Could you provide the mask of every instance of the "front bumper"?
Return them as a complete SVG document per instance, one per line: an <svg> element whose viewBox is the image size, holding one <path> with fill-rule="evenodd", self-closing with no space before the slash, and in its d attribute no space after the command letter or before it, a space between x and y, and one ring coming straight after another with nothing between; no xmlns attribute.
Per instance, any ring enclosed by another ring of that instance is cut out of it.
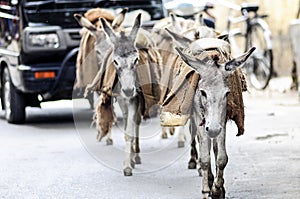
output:
<svg viewBox="0 0 300 199"><path fill-rule="evenodd" d="M67 99L71 99L72 95L73 87L76 75L75 68L75 63L69 63L64 67L64 71L65 72L61 73L62 68L61 63L53 63L49 64L40 64L28 66L20 65L21 66L11 68L11 74L15 87L23 93L44 95L49 92L52 92L51 96L47 95L48 97L43 99L46 101L52 100ZM47 78L39 79L35 78L35 72L44 72L47 71L51 71L55 72L55 78Z"/></svg>

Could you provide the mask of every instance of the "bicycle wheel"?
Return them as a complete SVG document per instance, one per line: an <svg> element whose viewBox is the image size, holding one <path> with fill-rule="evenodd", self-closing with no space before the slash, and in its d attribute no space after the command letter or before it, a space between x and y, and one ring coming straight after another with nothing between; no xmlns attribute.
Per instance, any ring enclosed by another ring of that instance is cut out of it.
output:
<svg viewBox="0 0 300 199"><path fill-rule="evenodd" d="M256 23L252 24L252 28L249 37L248 48L253 47L251 46L257 47L253 54L250 58L248 64L247 71L247 75L252 86L257 89L261 90L266 88L272 76L273 70L273 54L272 49L271 36L270 32L267 27L266 23L260 19L262 21L257 21Z"/></svg>

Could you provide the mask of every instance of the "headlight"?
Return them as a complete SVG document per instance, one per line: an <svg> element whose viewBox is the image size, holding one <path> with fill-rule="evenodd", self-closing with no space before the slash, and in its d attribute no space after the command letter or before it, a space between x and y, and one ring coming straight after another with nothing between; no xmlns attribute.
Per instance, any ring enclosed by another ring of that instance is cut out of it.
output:
<svg viewBox="0 0 300 199"><path fill-rule="evenodd" d="M46 33L42 34L38 33L33 33L29 34L29 45L35 47L39 47L54 48L58 48L60 46L59 39L58 35L55 33Z"/></svg>

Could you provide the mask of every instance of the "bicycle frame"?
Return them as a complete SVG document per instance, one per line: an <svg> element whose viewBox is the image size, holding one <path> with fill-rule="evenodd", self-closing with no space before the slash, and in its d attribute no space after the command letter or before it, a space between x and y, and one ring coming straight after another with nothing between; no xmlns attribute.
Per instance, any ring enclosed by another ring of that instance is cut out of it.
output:
<svg viewBox="0 0 300 199"><path fill-rule="evenodd" d="M242 10L242 15L238 17L232 18L234 17L230 17L228 18L227 27L227 31L229 35L229 37L234 35L241 34L244 38L245 36L245 44L244 51L248 50L251 45L251 38L250 36L252 32L252 27L256 24L258 24L263 28L264 32L266 38L271 38L271 32L268 25L263 19L264 18L268 16L264 15L258 15L257 12L254 12L254 16L252 17L249 16L249 12L246 10ZM244 32L239 29L230 30L232 24L235 24L242 23L245 22L246 26L246 27ZM266 40L266 46L268 50L272 50L273 49L273 45L271 40Z"/></svg>
<svg viewBox="0 0 300 199"><path fill-rule="evenodd" d="M264 19L268 15L259 15L257 12L260 6L252 4L246 4L239 7L242 15L237 17L228 17L227 29L232 49L235 55L243 53L240 50L246 51L253 46L257 47L256 51L252 54L253 59L250 59L245 70L248 75L250 81L253 86L258 89L264 89L268 84L272 75L273 67L273 56L272 52L273 46L271 38L271 32L267 24ZM239 23L244 24L245 28L241 29L239 28L235 29L231 29L231 24L237 24ZM239 46L237 42L238 41L238 35L242 38L244 42L243 46Z"/></svg>

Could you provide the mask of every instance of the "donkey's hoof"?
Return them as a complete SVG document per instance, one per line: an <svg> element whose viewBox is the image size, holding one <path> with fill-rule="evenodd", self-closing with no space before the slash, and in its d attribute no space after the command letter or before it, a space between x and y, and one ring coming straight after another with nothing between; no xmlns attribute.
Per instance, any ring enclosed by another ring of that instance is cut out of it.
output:
<svg viewBox="0 0 300 199"><path fill-rule="evenodd" d="M188 169L196 169L197 167L197 163L192 160L190 160L190 162L188 164Z"/></svg>
<svg viewBox="0 0 300 199"><path fill-rule="evenodd" d="M219 188L214 185L213 186L211 190L211 198L214 199L225 199L225 191L224 187L221 187Z"/></svg>
<svg viewBox="0 0 300 199"><path fill-rule="evenodd" d="M99 132L98 130L97 137L96 138L98 142L101 142L102 138L104 138L106 134L102 132Z"/></svg>
<svg viewBox="0 0 300 199"><path fill-rule="evenodd" d="M202 171L200 167L198 170L198 173L201 178L202 176Z"/></svg>
<svg viewBox="0 0 300 199"><path fill-rule="evenodd" d="M131 163L130 164L132 168L136 168L135 167L136 162L132 160L131 159Z"/></svg>
<svg viewBox="0 0 300 199"><path fill-rule="evenodd" d="M175 128L174 127L170 127L170 135L172 135L173 136L175 132Z"/></svg>
<svg viewBox="0 0 300 199"><path fill-rule="evenodd" d="M167 139L168 137L167 133L163 133L161 137L163 138L161 139Z"/></svg>
<svg viewBox="0 0 300 199"><path fill-rule="evenodd" d="M96 138L98 142L101 142L101 135L98 133Z"/></svg>
<svg viewBox="0 0 300 199"><path fill-rule="evenodd" d="M130 167L126 167L123 171L124 172L124 176L132 176L132 169Z"/></svg>
<svg viewBox="0 0 300 199"><path fill-rule="evenodd" d="M185 142L183 141L178 141L178 148L183 148L185 146Z"/></svg>
<svg viewBox="0 0 300 199"><path fill-rule="evenodd" d="M202 199L209 199L209 196L210 194L206 192L204 193L202 193Z"/></svg>
<svg viewBox="0 0 300 199"><path fill-rule="evenodd" d="M141 164L141 157L140 156L136 156L135 159L135 164Z"/></svg>
<svg viewBox="0 0 300 199"><path fill-rule="evenodd" d="M113 140L111 138L107 138L106 143L106 145L113 145Z"/></svg>

